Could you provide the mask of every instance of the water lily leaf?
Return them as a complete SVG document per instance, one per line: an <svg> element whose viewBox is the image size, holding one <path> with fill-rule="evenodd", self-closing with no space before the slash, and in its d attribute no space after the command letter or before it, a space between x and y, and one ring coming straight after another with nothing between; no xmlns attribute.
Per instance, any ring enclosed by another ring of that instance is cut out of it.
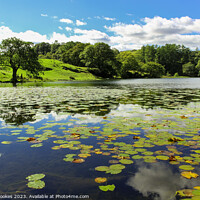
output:
<svg viewBox="0 0 200 200"><path fill-rule="evenodd" d="M37 189L41 189L45 187L45 182L40 180L35 180L37 181L32 181L28 182L27 186L30 188Z"/></svg>
<svg viewBox="0 0 200 200"><path fill-rule="evenodd" d="M97 177L99 178L95 178L95 182L98 183L103 183L107 181L107 178L103 177Z"/></svg>
<svg viewBox="0 0 200 200"><path fill-rule="evenodd" d="M105 166L99 166L94 169L97 171L105 171L109 170L109 167Z"/></svg>
<svg viewBox="0 0 200 200"><path fill-rule="evenodd" d="M3 141L0 143L5 144L11 144L13 142L9 141Z"/></svg>
<svg viewBox="0 0 200 200"><path fill-rule="evenodd" d="M193 196L191 200L199 200L200 198L200 196L194 196L194 198Z"/></svg>
<svg viewBox="0 0 200 200"><path fill-rule="evenodd" d="M157 159L162 160L169 160L169 157L167 156L156 156Z"/></svg>
<svg viewBox="0 0 200 200"><path fill-rule="evenodd" d="M34 181L39 180L45 177L45 174L35 174L31 175L25 178L29 180L27 181Z"/></svg>
<svg viewBox="0 0 200 200"><path fill-rule="evenodd" d="M106 172L107 173L114 174L118 174L122 172L122 170L120 169L113 169L109 168Z"/></svg>
<svg viewBox="0 0 200 200"><path fill-rule="evenodd" d="M115 187L115 186L113 183L112 185L100 186L99 185L99 189L106 192L107 191L114 191Z"/></svg>
<svg viewBox="0 0 200 200"><path fill-rule="evenodd" d="M21 133L13 133L10 135L19 135Z"/></svg>
<svg viewBox="0 0 200 200"><path fill-rule="evenodd" d="M144 157L140 155L136 155L131 157L133 158L131 159L142 159Z"/></svg>
<svg viewBox="0 0 200 200"><path fill-rule="evenodd" d="M188 179L195 178L197 178L199 175L190 171L185 171L181 173L182 176Z"/></svg>
<svg viewBox="0 0 200 200"><path fill-rule="evenodd" d="M92 155L88 153L84 153L86 154L78 154L78 156L82 158L86 158Z"/></svg>
<svg viewBox="0 0 200 200"><path fill-rule="evenodd" d="M176 192L179 196L184 197L191 197L195 196L192 194L193 190L191 189L182 189L184 190L180 190Z"/></svg>
<svg viewBox="0 0 200 200"><path fill-rule="evenodd" d="M35 148L43 146L43 145L44 144L41 143L37 144L31 145L31 147L35 147Z"/></svg>
<svg viewBox="0 0 200 200"><path fill-rule="evenodd" d="M109 168L115 170L113 169L120 170L121 170L125 168L125 166L120 164L113 164L112 166L111 164Z"/></svg>
<svg viewBox="0 0 200 200"><path fill-rule="evenodd" d="M190 165L182 165L178 167L183 170L193 170L195 168Z"/></svg>
<svg viewBox="0 0 200 200"><path fill-rule="evenodd" d="M73 158L70 157L62 159L67 162L71 162L75 159Z"/></svg>
<svg viewBox="0 0 200 200"><path fill-rule="evenodd" d="M83 159L75 159L71 162L74 163L82 163L86 161Z"/></svg>
<svg viewBox="0 0 200 200"><path fill-rule="evenodd" d="M125 164L132 164L134 162L131 160L126 159L123 159L119 160L120 163Z"/></svg>
<svg viewBox="0 0 200 200"><path fill-rule="evenodd" d="M50 149L57 150L61 149L61 146L54 146Z"/></svg>
<svg viewBox="0 0 200 200"><path fill-rule="evenodd" d="M200 196L200 190L193 190L192 194L195 196Z"/></svg>

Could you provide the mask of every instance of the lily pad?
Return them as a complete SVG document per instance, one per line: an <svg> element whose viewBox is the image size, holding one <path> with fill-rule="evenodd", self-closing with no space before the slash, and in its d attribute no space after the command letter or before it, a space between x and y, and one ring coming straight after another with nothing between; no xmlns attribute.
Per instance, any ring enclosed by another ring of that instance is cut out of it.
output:
<svg viewBox="0 0 200 200"><path fill-rule="evenodd" d="M195 168L190 165L182 165L178 167L183 170L193 170Z"/></svg>
<svg viewBox="0 0 200 200"><path fill-rule="evenodd" d="M113 183L112 185L100 186L99 185L99 189L105 192L110 191L114 191L115 187L115 186Z"/></svg>
<svg viewBox="0 0 200 200"><path fill-rule="evenodd" d="M45 187L45 182L40 180L35 180L37 181L32 181L28 182L27 186L30 188L37 189L41 189Z"/></svg>
<svg viewBox="0 0 200 200"><path fill-rule="evenodd" d="M182 176L188 179L195 178L197 178L199 175L190 171L185 171L181 173Z"/></svg>
<svg viewBox="0 0 200 200"><path fill-rule="evenodd" d="M107 178L103 177L97 177L99 178L95 178L95 182L98 183L103 183L107 181Z"/></svg>
<svg viewBox="0 0 200 200"><path fill-rule="evenodd" d="M120 163L125 164L132 164L134 162L131 160L126 159L123 159L119 160Z"/></svg>
<svg viewBox="0 0 200 200"><path fill-rule="evenodd" d="M110 167L104 166L99 166L94 169L97 171L107 171L109 168Z"/></svg>
<svg viewBox="0 0 200 200"><path fill-rule="evenodd" d="M13 142L9 141L3 141L0 143L5 144L11 144Z"/></svg>
<svg viewBox="0 0 200 200"><path fill-rule="evenodd" d="M29 180L27 181L34 181L39 180L45 177L45 174L35 174L31 175L25 178Z"/></svg>

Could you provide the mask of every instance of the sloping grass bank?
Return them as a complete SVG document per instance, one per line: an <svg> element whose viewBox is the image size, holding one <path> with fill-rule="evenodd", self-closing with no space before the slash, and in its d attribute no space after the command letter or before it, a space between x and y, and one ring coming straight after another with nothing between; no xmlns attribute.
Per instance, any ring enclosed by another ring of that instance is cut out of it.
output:
<svg viewBox="0 0 200 200"><path fill-rule="evenodd" d="M28 73L24 70L19 69L17 73L18 79L20 81L59 81L76 80L80 81L85 80L95 80L99 79L89 72L88 71L86 67L79 67L72 65L63 63L63 62L57 60L51 59L40 59L39 61L44 68L45 69L40 75L38 79L32 78L28 75ZM0 82L8 82L11 80L12 76L12 69L9 67L4 67L0 68Z"/></svg>

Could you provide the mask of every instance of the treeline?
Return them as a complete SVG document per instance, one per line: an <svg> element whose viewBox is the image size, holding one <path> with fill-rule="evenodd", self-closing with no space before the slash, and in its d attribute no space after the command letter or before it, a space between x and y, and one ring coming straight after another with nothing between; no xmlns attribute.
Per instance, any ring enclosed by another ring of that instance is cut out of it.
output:
<svg viewBox="0 0 200 200"><path fill-rule="evenodd" d="M138 50L126 51L119 52L117 49L112 49L108 44L102 43L97 43L93 45L86 43L75 42L59 43L56 41L52 44L43 42L35 45L34 49L41 58L57 59L70 64L83 67L88 67L88 70L95 75L100 77L107 78L119 77L124 78L133 78L146 77L155 78L163 76L163 75L172 76L182 75L194 77L200 76L200 51L197 50L193 51L183 45L167 44L163 46L151 45L147 45Z"/></svg>

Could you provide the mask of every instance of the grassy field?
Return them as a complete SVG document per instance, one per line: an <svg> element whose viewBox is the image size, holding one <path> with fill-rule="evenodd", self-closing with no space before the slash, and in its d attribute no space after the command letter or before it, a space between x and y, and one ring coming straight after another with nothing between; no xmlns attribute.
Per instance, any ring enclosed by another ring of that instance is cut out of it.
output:
<svg viewBox="0 0 200 200"><path fill-rule="evenodd" d="M39 60L41 64L45 69L40 75L41 79L34 79L29 77L26 71L19 69L17 72L18 78L19 76L18 80L21 80L21 76L22 76L24 81L58 81L77 80L81 80L79 81L86 80L95 80L100 79L89 73L86 67L79 67L68 64L66 64L60 61L51 59L41 59ZM8 67L4 67L0 68L0 82L7 82L11 80L12 76L12 69Z"/></svg>

